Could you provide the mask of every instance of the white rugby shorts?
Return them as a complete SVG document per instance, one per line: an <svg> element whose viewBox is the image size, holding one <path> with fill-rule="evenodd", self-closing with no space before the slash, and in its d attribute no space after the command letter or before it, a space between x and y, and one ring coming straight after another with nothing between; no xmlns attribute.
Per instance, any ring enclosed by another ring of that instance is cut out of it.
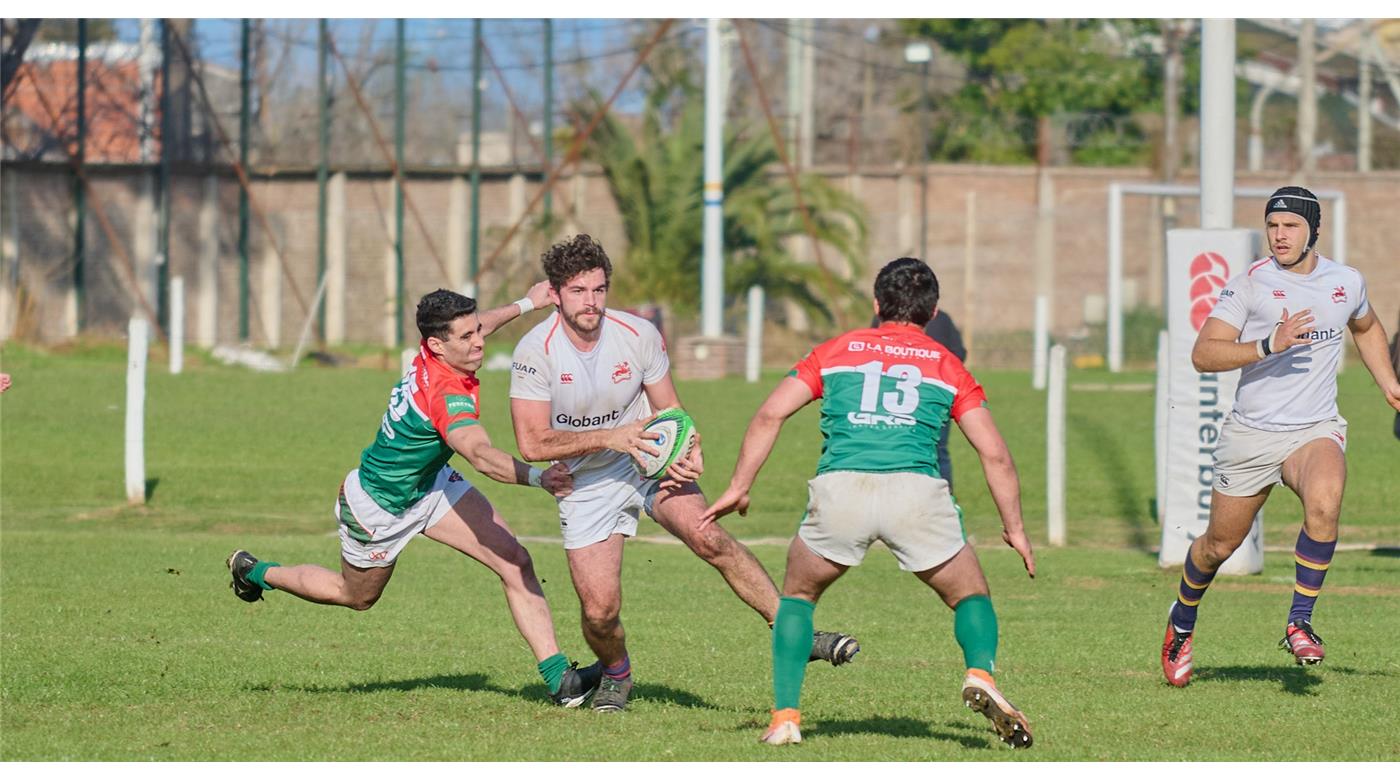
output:
<svg viewBox="0 0 1400 780"><path fill-rule="evenodd" d="M629 537L636 535L640 513L644 511L653 516L654 500L659 481L645 479L638 472L630 455L622 455L609 465L576 473L573 477L573 493L558 500L560 527L565 549L578 549L607 539L616 532Z"/></svg>
<svg viewBox="0 0 1400 780"><path fill-rule="evenodd" d="M872 473L868 472L834 471L822 474L809 481L809 505L797 534L811 550L829 561L848 566L860 565L872 541L880 540L891 550L903 570L917 572L932 568L952 558L966 545L966 539L959 511L953 501L945 479L909 472Z"/></svg>
<svg viewBox="0 0 1400 780"><path fill-rule="evenodd" d="M1218 443L1214 453L1214 489L1225 495L1240 497L1256 495L1268 487L1282 481L1282 467L1285 460L1304 445L1316 439L1324 438L1336 443L1345 454L1346 447L1347 421L1340 416L1321 421L1301 429L1289 431L1269 431L1253 428L1238 421L1231 415L1222 426Z"/></svg>
<svg viewBox="0 0 1400 780"><path fill-rule="evenodd" d="M386 567L393 564L404 547L417 535L436 524L473 486L453 468L443 465L427 494L402 513L396 515L382 508L362 487L358 468L350 471L343 482L334 510L338 523L343 558L352 565L362 568Z"/></svg>

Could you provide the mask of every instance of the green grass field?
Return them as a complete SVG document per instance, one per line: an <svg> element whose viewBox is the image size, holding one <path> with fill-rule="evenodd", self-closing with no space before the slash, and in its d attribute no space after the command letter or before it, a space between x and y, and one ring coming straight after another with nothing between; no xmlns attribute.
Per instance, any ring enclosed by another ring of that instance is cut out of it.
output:
<svg viewBox="0 0 1400 780"><path fill-rule="evenodd" d="M129 509L123 499L124 352L98 344L48 354L11 344L2 358L16 385L0 399L0 760L1163 760L1395 760L1400 754L1400 646L1400 444L1389 435L1392 415L1356 361L1341 379L1341 406L1352 432L1341 541L1381 546L1338 553L1318 608L1317 624L1330 646L1326 664L1305 671L1276 647L1292 589L1291 546L1301 514L1294 496L1277 490L1266 508L1267 567L1261 576L1217 580L1203 605L1197 639L1197 679L1184 691L1161 682L1157 659L1164 613L1178 574L1156 568L1150 392L1110 387L1150 384L1150 375L1070 372L1068 549L1044 547L1044 401L1023 372L979 372L1020 469L1028 527L1037 547L1040 576L1031 582L998 537L998 522L970 448L953 436L958 492L991 583L1002 632L999 683L1032 720L1037 747L1013 754L958 699L962 669L949 611L878 548L821 601L816 623L857 633L864 649L852 666L809 666L802 746L780 750L756 744L770 704L768 632L707 567L647 522L625 556L625 618L638 681L631 710L616 718L552 708L490 572L435 544L414 541L380 604L366 613L309 605L281 593L250 606L230 595L223 559L237 545L268 559L334 565L339 553L330 511L340 480L373 434L396 370L304 368L291 375L260 375L189 356L186 375L171 378L154 355L148 384L148 505ZM780 578L785 545L800 517L820 441L811 408L789 423L755 490L751 515L725 521ZM478 482L528 543L550 599L561 644L574 656L586 654L551 502L543 492ZM732 381L679 385L705 439L708 494L724 489L746 421L778 376L754 386ZM512 449L504 373L483 373L485 423L498 445Z"/></svg>

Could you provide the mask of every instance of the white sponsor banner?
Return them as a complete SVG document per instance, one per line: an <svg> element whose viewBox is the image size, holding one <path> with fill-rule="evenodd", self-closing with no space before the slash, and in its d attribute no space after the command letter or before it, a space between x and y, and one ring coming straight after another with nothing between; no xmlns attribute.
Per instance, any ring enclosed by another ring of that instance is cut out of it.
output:
<svg viewBox="0 0 1400 780"><path fill-rule="evenodd" d="M1220 429L1231 409L1240 372L1198 373L1189 359L1199 331L1215 305L1220 291L1231 277L1243 272L1256 257L1257 233L1242 229L1212 230L1184 229L1168 231L1168 324L1169 354L1165 491L1161 517L1162 537L1159 566L1181 566L1192 541L1205 533L1208 524L1214 474L1213 455ZM1262 571L1262 510L1244 542L1218 571L1224 574L1253 574Z"/></svg>

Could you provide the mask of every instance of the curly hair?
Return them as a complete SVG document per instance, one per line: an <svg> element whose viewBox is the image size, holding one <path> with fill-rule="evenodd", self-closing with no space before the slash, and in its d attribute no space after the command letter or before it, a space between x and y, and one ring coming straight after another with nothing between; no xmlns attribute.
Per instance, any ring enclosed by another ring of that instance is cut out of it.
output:
<svg viewBox="0 0 1400 780"><path fill-rule="evenodd" d="M568 240L555 244L541 256L543 270L553 288L558 291L570 279L581 273L602 267L606 280L610 280L612 269L611 261L600 243L587 234L579 234Z"/></svg>

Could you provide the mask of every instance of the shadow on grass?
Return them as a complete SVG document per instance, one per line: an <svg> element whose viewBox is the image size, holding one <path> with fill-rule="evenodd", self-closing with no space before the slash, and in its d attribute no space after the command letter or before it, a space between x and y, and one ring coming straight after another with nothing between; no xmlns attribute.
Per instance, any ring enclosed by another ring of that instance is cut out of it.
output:
<svg viewBox="0 0 1400 780"><path fill-rule="evenodd" d="M541 704L548 700L548 692L543 684L536 683L514 690L492 684L486 674L441 675L401 680L391 680L356 683L338 686L259 685L252 689L261 692L292 691L311 693L367 693L387 691L406 691L437 688L498 694L516 697ZM718 709L713 705L690 692L656 684L638 684L633 691L631 699L666 703L682 707L702 709Z"/></svg>
<svg viewBox="0 0 1400 780"><path fill-rule="evenodd" d="M839 720L822 720L803 726L807 733L803 737L821 737L841 735L874 734L903 738L932 739L957 743L968 748L988 748L996 745L995 737L991 732L960 721L948 721L943 724L948 730L937 729L932 723L907 717L872 717L859 719Z"/></svg>
<svg viewBox="0 0 1400 780"><path fill-rule="evenodd" d="M1279 683L1285 693L1301 696L1317 696L1316 688L1323 683L1322 670L1303 666L1238 665L1234 666L1215 666L1197 671L1196 682L1262 682ZM1327 667L1327 674L1382 676L1391 676L1385 672L1364 671L1351 667L1334 665Z"/></svg>
<svg viewBox="0 0 1400 780"><path fill-rule="evenodd" d="M1139 512L1145 500L1140 491L1136 487L1136 475L1128 466L1129 461L1121 445L1121 431L1109 431L1103 425L1091 418L1072 414L1068 424L1090 444L1089 450L1098 462L1098 467L1109 479L1117 516L1124 519L1128 525L1130 543L1137 548L1148 548L1151 536ZM1155 500L1152 504L1155 511Z"/></svg>

